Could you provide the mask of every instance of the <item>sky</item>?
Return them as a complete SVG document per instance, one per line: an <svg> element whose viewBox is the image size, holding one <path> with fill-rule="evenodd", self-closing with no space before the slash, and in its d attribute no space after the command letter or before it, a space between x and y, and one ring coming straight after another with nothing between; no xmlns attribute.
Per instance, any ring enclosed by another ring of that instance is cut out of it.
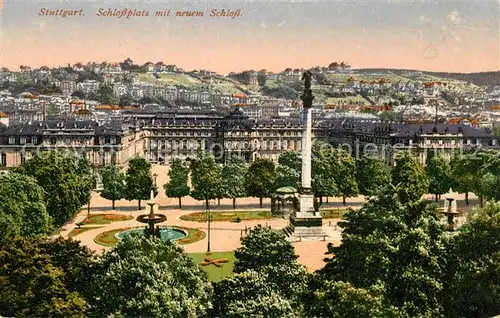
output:
<svg viewBox="0 0 500 318"><path fill-rule="evenodd" d="M397 68L455 72L500 71L500 0L429 1L377 0L247 2L195 1L87 1L3 0L0 18L0 66L15 70L22 64L33 67L66 65L70 63L94 61L119 62L129 57L138 64L161 61L167 64L174 64L187 70L206 69L223 73L252 69L279 72L288 67L301 68L325 66L334 61L346 61L355 68ZM116 9L148 10L150 16L124 18L96 16L99 9ZM83 10L86 16L60 17L38 15L41 9ZM208 17L212 9L241 10L241 16L233 19ZM176 11L204 11L204 17L174 17ZM155 11L171 9L171 17L155 17Z"/></svg>

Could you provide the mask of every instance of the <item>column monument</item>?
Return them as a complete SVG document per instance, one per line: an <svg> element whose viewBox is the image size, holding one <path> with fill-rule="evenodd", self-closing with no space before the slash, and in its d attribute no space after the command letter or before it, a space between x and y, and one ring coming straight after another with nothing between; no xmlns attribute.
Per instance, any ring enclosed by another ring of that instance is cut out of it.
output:
<svg viewBox="0 0 500 318"><path fill-rule="evenodd" d="M304 90L301 99L303 103L303 119L302 142L301 146L302 154L302 173L301 186L299 192L299 210L294 212L290 218L290 226L288 232L292 241L306 239L324 239L328 236L323 232L322 225L322 217L319 212L315 212L314 205L314 198L311 187L312 136L312 104L314 97L311 88L311 83L312 75L310 71L306 71L303 76L304 84Z"/></svg>

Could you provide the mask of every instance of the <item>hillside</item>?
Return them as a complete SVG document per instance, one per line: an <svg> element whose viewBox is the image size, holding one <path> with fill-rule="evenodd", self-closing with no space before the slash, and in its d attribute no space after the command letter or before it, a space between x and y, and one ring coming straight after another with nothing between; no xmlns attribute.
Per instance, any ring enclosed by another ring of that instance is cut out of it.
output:
<svg viewBox="0 0 500 318"><path fill-rule="evenodd" d="M391 96L374 96L365 98L359 95L347 93L332 93L330 87L342 87L347 84L349 78L354 77L359 81L373 82L383 78L387 79L392 83L414 81L428 82L433 81L444 81L449 83L450 87L454 87L466 92L477 92L481 87L466 81L467 78L479 84L486 82L491 83L497 73L500 77L500 72L466 74L419 72L408 70L386 69L357 69L351 74L324 74L318 82L325 85L313 87L313 91L315 95L315 103L337 104L342 103L353 103L361 105L367 105L374 101L380 104L394 102L399 99L397 95ZM300 80L291 81L279 80L267 80L264 86L261 86L258 92L252 91L245 83L233 78L219 76L211 77L194 74L160 74L160 78L156 78L150 73L139 73L139 80L157 85L169 85L201 90L215 90L229 94L239 93L263 95L279 98L298 99L302 91L302 84Z"/></svg>

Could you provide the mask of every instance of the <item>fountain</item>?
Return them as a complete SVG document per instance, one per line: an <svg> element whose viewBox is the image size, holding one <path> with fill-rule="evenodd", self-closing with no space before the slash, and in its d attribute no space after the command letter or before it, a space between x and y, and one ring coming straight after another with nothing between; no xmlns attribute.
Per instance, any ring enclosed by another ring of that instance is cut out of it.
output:
<svg viewBox="0 0 500 318"><path fill-rule="evenodd" d="M455 197L453 194L451 187L448 193L445 197L444 208L442 212L443 214L447 216L447 220L448 230L450 231L454 231L455 229L455 225L454 218L458 215L462 213L457 210L457 205Z"/></svg>
<svg viewBox="0 0 500 318"><path fill-rule="evenodd" d="M151 198L147 203L150 207L150 214L145 214L139 215L136 220L141 223L148 224L148 226L145 231L147 236L154 236L160 238L160 231L158 225L155 229L155 224L161 223L166 221L167 217L163 214L155 213L155 208L157 205L154 199L154 191L151 191Z"/></svg>

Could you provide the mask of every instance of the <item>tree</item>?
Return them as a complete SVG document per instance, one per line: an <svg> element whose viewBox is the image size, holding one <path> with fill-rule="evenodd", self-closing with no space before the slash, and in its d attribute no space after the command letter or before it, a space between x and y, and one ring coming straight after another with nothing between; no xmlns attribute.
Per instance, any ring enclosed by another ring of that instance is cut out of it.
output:
<svg viewBox="0 0 500 318"><path fill-rule="evenodd" d="M335 182L337 186L340 195L342 196L344 206L346 203L346 197L352 197L358 195L358 186L356 180L356 167L355 162L351 155L346 151L342 149L337 149L332 151L332 155L329 159L331 169L333 170Z"/></svg>
<svg viewBox="0 0 500 318"><path fill-rule="evenodd" d="M242 273L238 273L226 279L214 284L214 307L212 317L257 317L261 318L270 317L297 317L294 313L296 310L289 300L283 297L267 280L268 276L250 270Z"/></svg>
<svg viewBox="0 0 500 318"><path fill-rule="evenodd" d="M164 189L167 197L173 197L178 198L179 208L182 208L182 197L190 195L190 189L188 185L189 173L189 167L184 162L179 159L174 159L168 173L169 181L164 185Z"/></svg>
<svg viewBox="0 0 500 318"><path fill-rule="evenodd" d="M444 229L434 204L420 198L419 201L407 201L405 196L401 198L397 187L385 191L373 197L359 210L352 211L344 216L344 220L339 224L342 228L342 244L338 247L329 246L329 250L334 256L327 264L320 274L325 279L343 281L359 288L371 288L380 284L384 284L384 295L391 305L396 307L409 317L432 317L441 316L443 309L441 300L443 296L442 278L446 268L442 261L444 254Z"/></svg>
<svg viewBox="0 0 500 318"><path fill-rule="evenodd" d="M464 154L455 154L452 158L450 165L451 165L451 176L454 186L457 191L461 193L465 193L465 201L468 206L469 203L468 196L469 192L474 192L480 184L478 182L478 174L484 161L478 160L480 155L475 153L466 153Z"/></svg>
<svg viewBox="0 0 500 318"><path fill-rule="evenodd" d="M426 165L426 173L429 180L429 190L428 192L435 195L435 201L438 202L438 195L446 194L452 186L451 175L451 169L449 164L444 157L438 154L437 155L432 149L428 154Z"/></svg>
<svg viewBox="0 0 500 318"><path fill-rule="evenodd" d="M405 151L397 155L396 164L392 171L392 181L396 188L402 202L417 201L425 194L426 194L429 188L429 182L425 170L419 162L415 159L411 153Z"/></svg>
<svg viewBox="0 0 500 318"><path fill-rule="evenodd" d="M292 187L297 189L300 184L299 180L300 178L300 173L297 171L293 169L288 166L280 165L277 166L276 171L275 188L278 189L282 187Z"/></svg>
<svg viewBox="0 0 500 318"><path fill-rule="evenodd" d="M227 198L231 198L233 201L233 209L236 208L236 198L246 197L245 180L245 176L248 169L246 165L240 158L233 156L228 161L224 166L222 172L222 188L225 189L225 194Z"/></svg>
<svg viewBox="0 0 500 318"><path fill-rule="evenodd" d="M405 317L410 317L404 315L388 302L385 298L383 292L383 286L378 286L367 288L358 288L349 283L341 282L327 281L322 288L314 293L314 298L313 303L308 310L308 316L313 317L372 317L377 318L396 317L400 318Z"/></svg>
<svg viewBox="0 0 500 318"><path fill-rule="evenodd" d="M86 303L76 287L83 285L83 271L91 262L91 254L87 248L81 247L78 243L71 240L59 239L52 241L42 238L20 238L13 240L1 241L0 246L0 301L0 315L4 316L39 317L85 317Z"/></svg>
<svg viewBox="0 0 500 318"><path fill-rule="evenodd" d="M273 161L268 159L262 158L256 158L254 162L250 166L246 175L245 180L245 186L248 196L258 197L260 201L260 207L262 207L262 199L267 197L271 197L273 193L274 189L276 176L275 165Z"/></svg>
<svg viewBox="0 0 500 318"><path fill-rule="evenodd" d="M259 271L261 267L278 265L283 264L288 264L295 261L298 257L295 253L294 248L286 239L283 233L258 225L246 236L241 238L241 247L235 251L235 260L234 272L240 273L250 269Z"/></svg>
<svg viewBox="0 0 500 318"><path fill-rule="evenodd" d="M324 197L335 196L339 194L339 190L336 183L333 168L329 159L331 155L331 147L324 143L317 141L313 143L312 150L313 157L312 160L312 180L311 184L313 193L315 197L319 197L319 203L322 204L322 198Z"/></svg>
<svg viewBox="0 0 500 318"><path fill-rule="evenodd" d="M209 200L216 199L220 194L220 190L222 186L222 174L221 176L222 168L216 163L212 154L205 152L200 152L196 158L192 161L190 166L191 174L191 182L193 189L191 192L192 197L198 200L204 200L207 210L209 207Z"/></svg>
<svg viewBox="0 0 500 318"><path fill-rule="evenodd" d="M371 196L376 195L379 191L387 186L391 181L391 171L389 167L384 160L380 159L367 157L365 156L357 161L356 170L356 178L360 193L366 196Z"/></svg>
<svg viewBox="0 0 500 318"><path fill-rule="evenodd" d="M492 152L486 152L481 155L482 163L480 170L475 174L477 174L479 182L476 183L476 188L475 192L477 193L481 200L481 207L483 204L483 199L495 201L500 201L500 159L496 153Z"/></svg>
<svg viewBox="0 0 500 318"><path fill-rule="evenodd" d="M470 215L469 222L458 229L458 233L447 243L446 269L446 276L444 280L445 310L448 317L491 317L497 315L500 311L500 287L498 283L500 279L500 226L500 203L487 203L484 208L476 208Z"/></svg>
<svg viewBox="0 0 500 318"><path fill-rule="evenodd" d="M163 241L157 238L147 238L141 235L130 235L121 240L115 248L102 256L90 279L93 292L87 298L90 304L90 317L204 317L211 306L212 288L207 279L207 275L185 254L182 248L169 241Z"/></svg>
<svg viewBox="0 0 500 318"><path fill-rule="evenodd" d="M250 231L249 235L241 239L241 247L235 251L235 276L222 281L215 285L215 292L214 309L216 316L229 317L248 315L260 317L288 317L288 313L294 312L296 314L302 310L300 296L306 292L308 275L304 267L297 262L298 257L295 253L294 248L282 232L263 227L259 225Z"/></svg>
<svg viewBox="0 0 500 318"><path fill-rule="evenodd" d="M35 179L29 176L16 173L11 173L0 175L0 196L2 199L0 202L0 239L2 240L19 236L33 236L41 234L48 234L51 229L51 219L46 209L46 201L43 189L37 184Z"/></svg>
<svg viewBox="0 0 500 318"><path fill-rule="evenodd" d="M286 151L281 153L278 158L278 165L285 166L286 166L300 173L302 168L302 160L300 152L293 150L288 150Z"/></svg>
<svg viewBox="0 0 500 318"><path fill-rule="evenodd" d="M146 200L150 198L151 191L154 191L154 195L157 196L157 188L154 184L153 178L151 172L151 164L143 158L139 157L135 157L129 161L129 165L126 176L126 185L124 198L128 200L138 200L138 205L139 211L141 208L141 200Z"/></svg>
<svg viewBox="0 0 500 318"><path fill-rule="evenodd" d="M119 171L117 167L113 166L105 166L101 171L103 185L103 189L101 193L101 197L112 201L112 209L115 210L115 201L124 198L124 195L126 187L125 179L125 175Z"/></svg>
<svg viewBox="0 0 500 318"><path fill-rule="evenodd" d="M97 98L100 103L110 105L116 105L119 103L119 99L115 95L112 86L105 84L100 86L97 92Z"/></svg>
<svg viewBox="0 0 500 318"><path fill-rule="evenodd" d="M90 200L91 190L95 187L95 182L90 165L86 159L77 157L74 153L57 151L46 151L36 155L31 159L25 162L18 170L21 173L34 177L46 193L47 203L47 211L52 218L56 226L60 226L74 217L81 207Z"/></svg>

